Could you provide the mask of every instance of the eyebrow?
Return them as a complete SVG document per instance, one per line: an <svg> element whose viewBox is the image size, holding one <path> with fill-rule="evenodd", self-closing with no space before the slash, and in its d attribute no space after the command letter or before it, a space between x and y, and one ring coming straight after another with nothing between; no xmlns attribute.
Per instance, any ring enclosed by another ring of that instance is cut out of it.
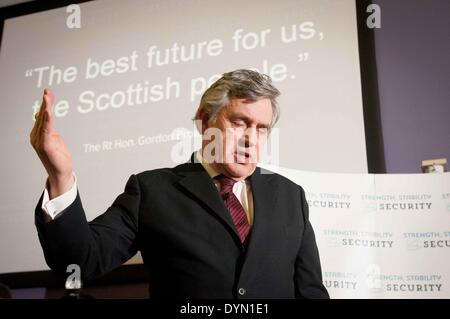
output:
<svg viewBox="0 0 450 319"><path fill-rule="evenodd" d="M241 119L247 122L252 122L252 119L245 115L241 113L237 113L231 116L232 119ZM257 125L264 128L268 128L270 127L270 123L261 123Z"/></svg>

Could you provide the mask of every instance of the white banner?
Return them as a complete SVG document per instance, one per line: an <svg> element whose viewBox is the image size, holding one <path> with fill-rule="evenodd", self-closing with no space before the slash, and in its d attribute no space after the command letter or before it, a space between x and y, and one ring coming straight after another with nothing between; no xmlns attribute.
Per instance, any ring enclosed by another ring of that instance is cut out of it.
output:
<svg viewBox="0 0 450 319"><path fill-rule="evenodd" d="M304 188L310 211L310 219L315 231L321 259L324 283L332 298L450 298L450 173L434 174L338 174L308 172L265 166L287 177Z"/></svg>

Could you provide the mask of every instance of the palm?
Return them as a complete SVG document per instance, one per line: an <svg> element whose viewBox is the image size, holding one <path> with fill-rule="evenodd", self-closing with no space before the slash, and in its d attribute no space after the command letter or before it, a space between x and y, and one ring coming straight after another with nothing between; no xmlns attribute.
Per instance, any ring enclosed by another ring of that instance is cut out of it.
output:
<svg viewBox="0 0 450 319"><path fill-rule="evenodd" d="M54 129L52 122L52 110L54 97L50 90L45 90L41 107L39 112L36 117L36 121L30 135L30 140L32 145L36 151L48 174L51 180L66 178L72 174L72 160L69 150L60 134Z"/></svg>
<svg viewBox="0 0 450 319"><path fill-rule="evenodd" d="M49 162L53 167L54 173L59 174L63 174L72 170L72 164L71 155L62 137L56 130L52 130L47 134L45 134L43 142L46 151L45 155L47 156Z"/></svg>

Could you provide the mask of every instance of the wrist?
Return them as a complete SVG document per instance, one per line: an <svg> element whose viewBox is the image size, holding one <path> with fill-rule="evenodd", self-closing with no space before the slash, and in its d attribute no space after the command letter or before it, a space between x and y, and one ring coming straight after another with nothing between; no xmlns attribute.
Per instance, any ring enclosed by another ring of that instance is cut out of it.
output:
<svg viewBox="0 0 450 319"><path fill-rule="evenodd" d="M57 197L65 193L70 190L70 188L73 186L74 180L73 172L68 175L52 176L48 176L48 183L47 181L48 187L49 199L52 199Z"/></svg>

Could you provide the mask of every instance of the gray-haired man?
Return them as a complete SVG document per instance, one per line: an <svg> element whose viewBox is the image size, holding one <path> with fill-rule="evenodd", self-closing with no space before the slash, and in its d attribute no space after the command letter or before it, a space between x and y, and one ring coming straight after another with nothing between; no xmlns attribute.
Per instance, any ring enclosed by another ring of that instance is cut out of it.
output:
<svg viewBox="0 0 450 319"><path fill-rule="evenodd" d="M124 262L140 250L149 273L151 298L328 298L328 293L322 283L320 261L313 230L308 217L308 207L302 187L279 175L264 173L257 165L259 152L278 116L276 98L280 93L272 84L270 78L250 70L237 70L225 74L204 93L194 119L203 135L202 149L192 155L189 162L172 168L150 170L130 177L123 192L105 213L88 223L77 191L70 154L63 140L53 127L51 113L53 98L51 91L45 90L42 106L31 134L31 141L49 175L47 187L36 208L36 224L47 262L53 270L64 272L68 264L79 264L84 277L95 277L106 273Z"/></svg>

